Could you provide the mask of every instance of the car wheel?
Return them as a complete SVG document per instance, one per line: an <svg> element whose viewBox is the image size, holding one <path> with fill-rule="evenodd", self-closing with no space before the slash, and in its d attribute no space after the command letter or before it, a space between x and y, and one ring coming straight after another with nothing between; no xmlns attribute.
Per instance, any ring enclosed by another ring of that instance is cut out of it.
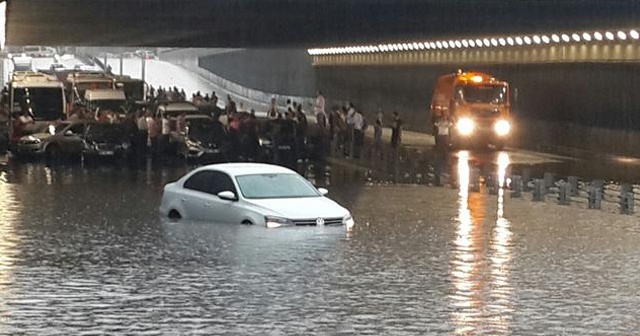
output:
<svg viewBox="0 0 640 336"><path fill-rule="evenodd" d="M56 145L50 145L46 148L45 152L45 156L48 162L53 162L59 160L61 157L61 152L60 148Z"/></svg>
<svg viewBox="0 0 640 336"><path fill-rule="evenodd" d="M177 210L173 209L169 211L168 216L169 219L177 220L182 218L181 214L177 211Z"/></svg>

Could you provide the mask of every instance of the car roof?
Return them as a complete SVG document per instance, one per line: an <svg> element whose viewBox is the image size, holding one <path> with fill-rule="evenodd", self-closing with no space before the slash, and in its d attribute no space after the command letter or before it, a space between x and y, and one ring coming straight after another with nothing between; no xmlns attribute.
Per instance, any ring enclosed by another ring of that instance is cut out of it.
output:
<svg viewBox="0 0 640 336"><path fill-rule="evenodd" d="M197 112L198 108L194 105L190 103L186 102L172 102L165 105L161 105L158 110L168 111L166 112L179 111L186 111L184 112L190 111Z"/></svg>
<svg viewBox="0 0 640 336"><path fill-rule="evenodd" d="M287 168L275 165L256 163L225 163L223 164L215 164L204 166L198 169L198 171L205 170L215 170L227 173L231 176L235 176L255 174L277 174L281 173L292 174L297 174L296 172Z"/></svg>

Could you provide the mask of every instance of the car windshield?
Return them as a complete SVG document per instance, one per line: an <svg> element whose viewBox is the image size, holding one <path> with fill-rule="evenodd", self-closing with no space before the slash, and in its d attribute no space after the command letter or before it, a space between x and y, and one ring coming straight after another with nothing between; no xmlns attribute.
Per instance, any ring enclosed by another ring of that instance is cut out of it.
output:
<svg viewBox="0 0 640 336"><path fill-rule="evenodd" d="M48 121L61 119L63 115L63 92L61 88L16 88L14 91L14 108L19 108L22 104L30 109L30 110L35 121Z"/></svg>
<svg viewBox="0 0 640 336"><path fill-rule="evenodd" d="M456 99L468 103L478 103L501 104L505 103L507 98L507 90L505 86L499 85L469 85L467 86L461 86L457 88L456 95Z"/></svg>
<svg viewBox="0 0 640 336"><path fill-rule="evenodd" d="M190 120L188 123L188 135L191 139L202 142L211 143L215 143L219 141L224 137L225 133L223 126L219 123L209 119L203 119L199 120Z"/></svg>
<svg viewBox="0 0 640 336"><path fill-rule="evenodd" d="M117 125L109 124L92 124L88 126L86 135L88 140L97 141L105 141L116 142L121 141L125 138L125 134L121 126Z"/></svg>
<svg viewBox="0 0 640 336"><path fill-rule="evenodd" d="M96 101L91 101L93 102L89 103L97 109L102 110L109 110L113 111L118 112L122 111L124 106L127 104L124 100L98 100Z"/></svg>
<svg viewBox="0 0 640 336"><path fill-rule="evenodd" d="M266 199L289 198L314 197L320 197L319 192L307 181L301 175L286 173L279 173L275 174L254 174L237 176L236 180L243 196L248 199Z"/></svg>

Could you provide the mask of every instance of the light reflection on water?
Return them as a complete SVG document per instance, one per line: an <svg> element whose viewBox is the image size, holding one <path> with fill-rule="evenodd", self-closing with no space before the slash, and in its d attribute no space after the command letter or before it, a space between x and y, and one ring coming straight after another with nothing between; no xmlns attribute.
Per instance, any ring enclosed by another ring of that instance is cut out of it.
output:
<svg viewBox="0 0 640 336"><path fill-rule="evenodd" d="M500 153L498 157L498 201L495 227L492 231L489 246L485 248L485 223L487 219L484 210L483 197L469 193L470 181L470 171L469 152L461 151L458 155L457 171L459 184L458 197L458 211L456 237L454 244L454 255L451 274L454 289L450 297L454 311L452 317L456 334L468 334L488 330L492 334L509 334L511 317L509 304L511 292L509 281L510 241L511 234L509 221L504 218L504 203L506 172L509 165L508 153Z"/></svg>

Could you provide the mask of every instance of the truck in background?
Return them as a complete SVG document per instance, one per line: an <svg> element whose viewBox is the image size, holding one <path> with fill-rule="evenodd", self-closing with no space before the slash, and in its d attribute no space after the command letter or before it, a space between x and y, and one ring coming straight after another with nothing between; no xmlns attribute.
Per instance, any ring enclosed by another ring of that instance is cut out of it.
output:
<svg viewBox="0 0 640 336"><path fill-rule="evenodd" d="M453 126L449 133L451 144L457 147L485 146L492 145L499 150L505 147L511 132L509 87L508 83L497 79L488 74L477 72L465 72L459 71L452 74L444 75L437 80L430 107L431 119L431 126L436 130L435 124L440 118L447 117L452 121Z"/></svg>

